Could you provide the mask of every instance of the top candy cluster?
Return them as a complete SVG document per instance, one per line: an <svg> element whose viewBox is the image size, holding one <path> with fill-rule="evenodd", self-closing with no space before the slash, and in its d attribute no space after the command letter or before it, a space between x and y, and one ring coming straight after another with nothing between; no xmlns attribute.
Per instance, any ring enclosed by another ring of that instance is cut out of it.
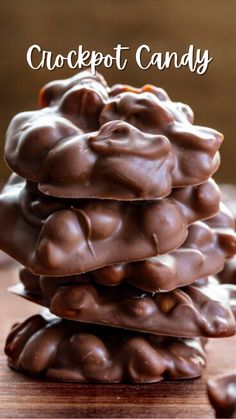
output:
<svg viewBox="0 0 236 419"><path fill-rule="evenodd" d="M41 109L33 111L21 113L14 117L7 131L5 154L6 161L12 170L29 181L37 182L40 191L47 195L65 198L89 198L123 200L153 200L169 195L173 188L201 185L217 170L220 162L219 150L223 137L220 133L210 128L193 125L194 116L191 108L184 104L172 101L163 89L147 84L140 89L120 84L109 87L101 75L92 76L90 72L82 72L71 78L52 82L43 87L40 93L40 101Z"/></svg>

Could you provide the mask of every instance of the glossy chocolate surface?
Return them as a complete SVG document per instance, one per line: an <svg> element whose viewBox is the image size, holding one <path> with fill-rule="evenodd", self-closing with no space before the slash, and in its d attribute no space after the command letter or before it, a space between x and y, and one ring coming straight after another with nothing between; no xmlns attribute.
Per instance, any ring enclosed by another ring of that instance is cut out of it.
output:
<svg viewBox="0 0 236 419"><path fill-rule="evenodd" d="M205 366L205 354L203 341L199 339L185 339L158 337L152 335L113 329L82 324L59 319L46 319L39 315L35 315L20 324L15 326L9 335L6 344L5 351L8 357L9 365L13 368L31 375L59 381L84 381L109 383L113 382L142 383L156 382L165 379L184 379L197 377L201 375Z"/></svg>
<svg viewBox="0 0 236 419"><path fill-rule="evenodd" d="M94 200L65 200L45 196L37 191L35 185L31 183L26 186L24 181L17 176L13 176L0 196L0 221L1 225L0 240L0 247L34 273L48 275L70 275L97 269L101 267L118 263L142 259L166 253L178 247L185 241L187 234L187 225L200 218L206 218L217 212L219 205L219 192L213 181L209 181L197 187L190 187L185 190L176 190L172 196L155 201L134 203L114 201Z"/></svg>
<svg viewBox="0 0 236 419"><path fill-rule="evenodd" d="M115 286L123 282L128 282L145 291L169 291L178 287L190 284L200 277L204 277L221 271L226 260L234 255L236 251L236 235L233 228L233 218L222 204L220 214L210 219L211 228L208 224L209 220L192 224L188 229L188 235L186 241L176 250L167 254L150 258L146 260L104 267L89 273L90 278L102 284ZM222 219L223 228L220 227L219 219ZM214 219L216 224L216 228L214 228ZM228 226L225 224L228 219ZM73 276L69 279L73 281Z"/></svg>
<svg viewBox="0 0 236 419"><path fill-rule="evenodd" d="M236 235L232 227L233 219L222 205L221 210L222 216L217 216L210 219L211 227L207 226L209 221L193 223L188 229L188 235L186 240L181 247L174 251L161 256L157 256L141 261L113 265L104 267L88 273L75 276L67 276L70 283L82 281L87 278L105 285L116 286L122 283L130 283L139 288L145 291L153 292L160 291L160 292L169 291L178 287L187 285L192 283L200 277L204 277L219 272L223 267L225 260L235 254L236 248ZM218 218L222 218L224 228L220 228ZM214 229L214 218L217 226ZM226 225L226 218L228 221L228 228Z"/></svg>
<svg viewBox="0 0 236 419"><path fill-rule="evenodd" d="M24 281L24 271L21 276L25 286L20 284L11 288L14 293L30 300L48 307L52 313L62 318L77 321L111 326L167 336L188 337L200 336L205 337L212 337L229 336L235 334L235 320L230 307L229 293L224 291L224 286L220 286L212 277L196 284L165 293L146 293L128 284L111 287L97 284L87 278L76 281L75 277L71 283L65 278L38 277L26 275L26 281ZM236 286L232 291L236 294ZM36 282L38 282L38 286L36 290Z"/></svg>
<svg viewBox="0 0 236 419"><path fill-rule="evenodd" d="M163 197L171 193L172 188L197 185L205 182L219 167L219 155L218 151L223 139L222 135L213 129L193 125L193 114L190 108L184 104L172 102L163 90L149 84L140 89L124 85L114 86L110 89L100 76L93 77L87 71L68 80L56 81L44 87L40 95L43 109L19 114L13 119L7 132L5 152L6 160L12 170L29 180L39 183L40 190L46 194L66 198L95 198L125 200L152 199Z"/></svg>
<svg viewBox="0 0 236 419"><path fill-rule="evenodd" d="M209 399L212 405L215 410L217 418L236 418L236 370L235 372L229 373L214 377L209 378L207 382L207 391Z"/></svg>
<svg viewBox="0 0 236 419"><path fill-rule="evenodd" d="M186 105L171 101L164 90L148 85L138 89L124 85L116 85L110 88L99 74L94 77L87 71L68 79L49 83L39 92L42 109L17 115L12 121L7 132L5 155L8 166L18 174L12 176L0 196L0 248L25 266L20 275L21 283L12 288L12 292L48 308L52 314L34 316L14 327L7 340L5 350L11 367L34 376L63 381L114 382L148 383L167 379L192 378L201 375L205 362L204 339L199 338L232 336L235 332L236 287L232 285L220 285L215 278L208 276L221 270L226 260L236 253L236 238L232 216L220 203L219 191L211 176L219 166L219 148L224 137L215 130L193 125L193 111Z"/></svg>

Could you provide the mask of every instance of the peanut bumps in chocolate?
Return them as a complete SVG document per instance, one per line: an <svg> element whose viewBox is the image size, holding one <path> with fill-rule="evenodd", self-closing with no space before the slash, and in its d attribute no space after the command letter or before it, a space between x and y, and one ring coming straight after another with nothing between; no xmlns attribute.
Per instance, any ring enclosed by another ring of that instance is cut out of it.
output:
<svg viewBox="0 0 236 419"><path fill-rule="evenodd" d="M186 105L171 100L164 90L148 84L139 89L124 85L108 86L102 76L83 72L71 78L48 83L40 92L40 110L18 114L12 121L7 132L5 159L14 173L0 196L0 247L26 267L20 273L20 283L12 289L14 293L48 308L56 317L33 316L15 327L8 337L5 350L11 367L34 376L66 381L154 383L164 378L191 378L200 376L205 365L205 338L227 336L235 333L235 285L220 285L213 277L236 252L236 237L233 218L221 202L219 189L211 177L219 166L219 150L223 137L215 130L194 125L193 111Z"/></svg>
<svg viewBox="0 0 236 419"><path fill-rule="evenodd" d="M96 198L126 200L149 199L159 198L170 194L172 188L197 185L207 180L217 170L219 163L219 150L223 136L213 129L193 125L193 113L186 105L172 102L164 91L148 84L141 89L135 89L129 86L116 86L110 89L101 77L93 78L86 72L67 80L51 83L41 91L41 103L44 109L19 114L12 120L7 133L5 153L6 160L12 170L27 179L39 183L39 189L46 194L66 198Z"/></svg>
<svg viewBox="0 0 236 419"><path fill-rule="evenodd" d="M39 315L35 315L13 328L7 339L5 350L11 367L28 374L54 380L65 381L81 381L109 383L114 382L147 383L156 382L164 379L184 379L197 377L202 374L205 362L204 340L196 339L182 339L164 338L151 335L103 327L84 325L77 322L68 321L52 317L48 319Z"/></svg>
<svg viewBox="0 0 236 419"><path fill-rule="evenodd" d="M89 279L105 285L116 286L122 283L130 283L144 291L155 292L159 291L161 292L170 291L178 287L190 284L199 278L214 274L222 270L225 262L235 254L236 246L236 234L234 231L234 222L232 217L225 206L221 205L221 210L217 215L203 222L195 222L188 227L188 233L187 238L183 244L177 249L167 254L146 259L135 262L123 263L108 266L75 276L71 276L67 277L66 281L77 282ZM26 275L27 270L23 270L20 274L20 278L24 281L30 274ZM38 282L33 279L30 286Z"/></svg>
<svg viewBox="0 0 236 419"><path fill-rule="evenodd" d="M12 177L0 196L0 220L1 224L0 245L2 249L16 259L34 273L48 275L70 275L88 271L117 263L143 259L165 253L178 247L185 241L187 234L187 225L200 218L206 218L218 211L219 203L219 192L214 182L209 181L202 185L175 190L169 197L154 201L133 203L129 202L97 200L67 200L45 196L37 190L35 184L26 184L24 180L18 177ZM12 226L9 234L9 225Z"/></svg>
<svg viewBox="0 0 236 419"><path fill-rule="evenodd" d="M225 262L235 254L236 246L236 234L234 231L234 222L226 207L222 205L219 213L214 217L203 222L195 222L188 227L188 234L184 243L176 250L166 254L135 262L123 263L104 267L80 276L81 280L85 275L101 284L114 286L126 282L130 283L143 290L152 292L161 291L170 291L178 287L190 284L199 278L214 274L222 270ZM72 282L74 277L69 277ZM211 223L211 227L207 224ZM214 221L216 224L214 228Z"/></svg>
<svg viewBox="0 0 236 419"><path fill-rule="evenodd" d="M211 337L230 336L235 334L235 320L230 307L231 294L213 278L208 278L192 285L174 290L168 293L147 293L127 284L111 287L96 284L88 278L72 278L71 283L69 278L61 277L57 278L43 277L34 277L27 274L24 287L14 286L11 290L17 294L30 300L48 307L53 314L66 319L94 324L109 325L115 327L140 331L148 333L170 336L185 337ZM21 277L23 281L25 276L23 271ZM236 287L232 291L235 298Z"/></svg>

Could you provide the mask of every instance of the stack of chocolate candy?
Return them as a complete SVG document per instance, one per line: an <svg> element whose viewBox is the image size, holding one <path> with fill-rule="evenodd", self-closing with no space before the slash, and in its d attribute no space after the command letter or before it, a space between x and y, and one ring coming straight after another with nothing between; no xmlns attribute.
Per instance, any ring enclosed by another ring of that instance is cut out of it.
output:
<svg viewBox="0 0 236 419"><path fill-rule="evenodd" d="M208 379L207 384L207 393L211 404L215 411L216 418L236 418L236 371L212 377Z"/></svg>
<svg viewBox="0 0 236 419"><path fill-rule="evenodd" d="M205 345L207 337L225 337L235 334L235 321L231 306L235 289L219 283L213 276L222 269L226 260L236 253L236 240L233 217L220 201L219 189L211 177L219 165L219 149L223 136L211 129L193 125L193 113L189 107L181 103L172 102L164 90L150 85L138 89L123 84L109 88L101 75L93 76L87 72L83 72L70 79L52 82L45 86L40 93L41 110L18 114L10 124L7 134L5 156L8 165L14 172L0 197L0 247L25 266L20 273L20 283L11 291L49 309L46 314L34 316L13 328L7 340L6 349L10 366L26 373L58 380L101 382L154 382L165 378L174 379L198 377L205 366Z"/></svg>

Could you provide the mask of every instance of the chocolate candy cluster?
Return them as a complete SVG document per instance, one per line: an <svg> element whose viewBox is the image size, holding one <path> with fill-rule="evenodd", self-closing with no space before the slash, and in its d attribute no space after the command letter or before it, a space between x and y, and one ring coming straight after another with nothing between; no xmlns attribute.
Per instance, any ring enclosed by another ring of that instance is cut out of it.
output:
<svg viewBox="0 0 236 419"><path fill-rule="evenodd" d="M6 348L10 366L26 373L64 381L113 382L155 382L165 378L177 379L201 376L205 364L205 346L207 338L235 335L235 286L220 283L216 275L236 252L236 239L234 218L221 201L219 189L211 177L219 165L219 149L223 136L213 129L193 125L193 111L184 104L172 101L163 89L150 85L138 89L125 85L116 85L109 88L102 76L83 72L71 78L50 83L40 91L41 110L22 113L13 118L7 131L5 153L6 160L13 173L0 196L0 248L24 265L19 274L20 282L11 291L47 308L43 315L37 315L14 327L7 339Z"/></svg>
<svg viewBox="0 0 236 419"><path fill-rule="evenodd" d="M211 404L215 411L216 418L236 418L236 371L232 371L234 372L224 374L214 377L209 378L207 382L207 392L209 400Z"/></svg>

